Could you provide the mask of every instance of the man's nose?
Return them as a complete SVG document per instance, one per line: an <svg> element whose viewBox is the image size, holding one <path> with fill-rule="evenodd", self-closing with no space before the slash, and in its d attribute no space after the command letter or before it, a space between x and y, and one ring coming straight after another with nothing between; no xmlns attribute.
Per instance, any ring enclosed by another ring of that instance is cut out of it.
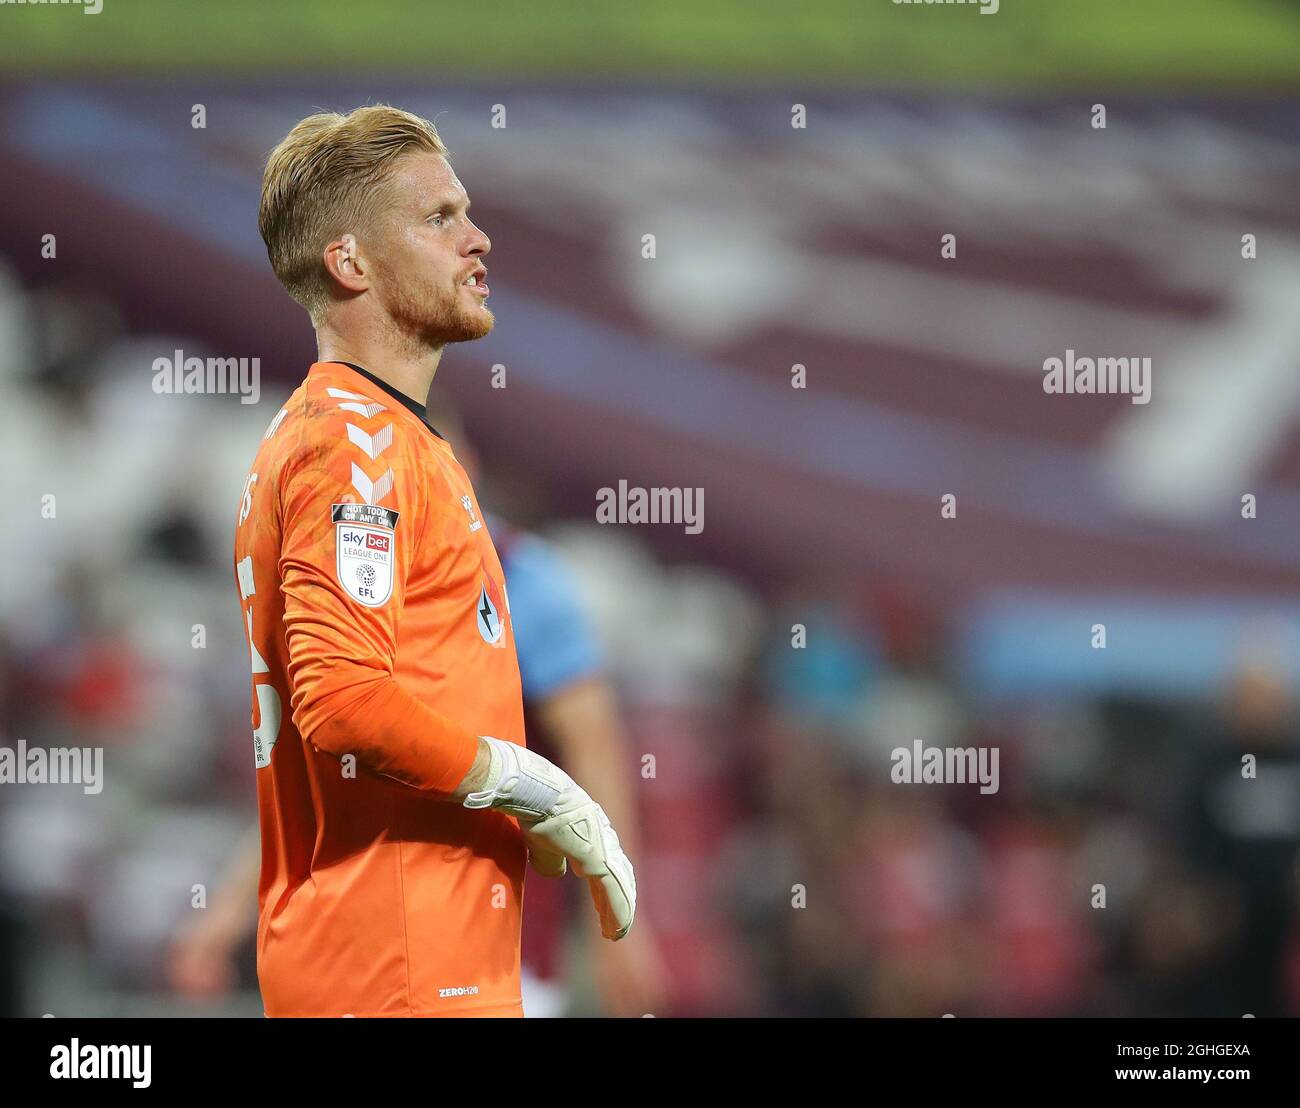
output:
<svg viewBox="0 0 1300 1108"><path fill-rule="evenodd" d="M487 235L475 225L471 224L473 231L467 253L472 256L477 255L485 255L491 251L491 242Z"/></svg>

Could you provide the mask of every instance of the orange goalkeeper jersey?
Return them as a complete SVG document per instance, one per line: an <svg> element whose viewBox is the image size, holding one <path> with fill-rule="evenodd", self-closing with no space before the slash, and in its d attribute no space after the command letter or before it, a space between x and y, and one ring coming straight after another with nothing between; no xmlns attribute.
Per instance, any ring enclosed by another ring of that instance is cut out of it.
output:
<svg viewBox="0 0 1300 1108"><path fill-rule="evenodd" d="M516 820L491 810L470 811L444 798L469 771L481 733L524 744L522 696L504 576L470 483L451 448L424 420L422 407L356 366L317 362L267 429L238 507L234 560L252 663L253 739L262 845L256 961L267 1016L521 1015L519 975L521 905L526 851Z"/></svg>

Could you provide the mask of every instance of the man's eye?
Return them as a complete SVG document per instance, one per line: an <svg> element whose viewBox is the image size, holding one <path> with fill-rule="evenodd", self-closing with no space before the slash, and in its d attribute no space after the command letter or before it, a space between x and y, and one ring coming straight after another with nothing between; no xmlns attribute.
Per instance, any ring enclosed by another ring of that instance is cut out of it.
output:
<svg viewBox="0 0 1300 1108"><path fill-rule="evenodd" d="M441 213L432 216L430 222L436 223L434 224L440 227L444 217Z"/></svg>

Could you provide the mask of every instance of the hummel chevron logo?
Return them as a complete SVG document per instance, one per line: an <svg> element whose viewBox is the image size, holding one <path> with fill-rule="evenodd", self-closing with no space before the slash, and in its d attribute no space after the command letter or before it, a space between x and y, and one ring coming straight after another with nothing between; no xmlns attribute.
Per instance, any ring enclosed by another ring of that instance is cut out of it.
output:
<svg viewBox="0 0 1300 1108"><path fill-rule="evenodd" d="M348 402L344 402L339 404L340 409L346 411L353 412L368 418L372 418L379 412L386 410L385 406L374 402L365 404Z"/></svg>
<svg viewBox="0 0 1300 1108"><path fill-rule="evenodd" d="M237 578L240 590L241 599L246 600L255 593L255 588L252 559L251 554L238 562L236 566Z"/></svg>
<svg viewBox="0 0 1300 1108"><path fill-rule="evenodd" d="M288 414L288 408L282 408L273 419L269 425L264 435L264 439L270 439L275 433Z"/></svg>
<svg viewBox="0 0 1300 1108"><path fill-rule="evenodd" d="M363 451L374 461L393 443L394 429L391 423L382 428L372 436L353 424L347 423L346 429L349 440Z"/></svg>
<svg viewBox="0 0 1300 1108"><path fill-rule="evenodd" d="M367 418L373 418L376 413L386 410L384 405L369 401L367 397L332 387L327 387L327 394L334 398L348 401L338 404L341 410L357 413Z"/></svg>
<svg viewBox="0 0 1300 1108"><path fill-rule="evenodd" d="M368 504L376 504L386 496L392 489L394 481L394 476L391 466L378 480L372 481L366 473L356 463L352 463L352 485L362 497L364 502Z"/></svg>

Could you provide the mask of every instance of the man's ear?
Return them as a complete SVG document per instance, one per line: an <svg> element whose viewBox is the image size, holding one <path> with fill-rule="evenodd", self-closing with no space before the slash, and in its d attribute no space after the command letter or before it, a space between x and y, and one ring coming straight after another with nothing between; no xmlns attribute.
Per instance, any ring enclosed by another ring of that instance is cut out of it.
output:
<svg viewBox="0 0 1300 1108"><path fill-rule="evenodd" d="M324 265L332 278L349 292L364 292L369 286L368 271L360 257L355 237L350 234L344 234L326 246L323 256Z"/></svg>

